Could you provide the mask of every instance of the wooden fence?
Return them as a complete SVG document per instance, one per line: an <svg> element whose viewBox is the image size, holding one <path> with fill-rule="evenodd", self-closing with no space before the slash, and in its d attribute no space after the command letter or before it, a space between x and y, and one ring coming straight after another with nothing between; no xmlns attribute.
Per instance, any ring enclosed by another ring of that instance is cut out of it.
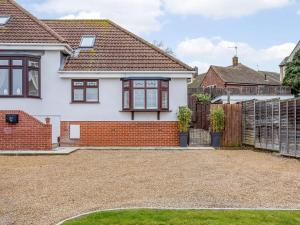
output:
<svg viewBox="0 0 300 225"><path fill-rule="evenodd" d="M209 130L210 125L209 120L210 109L218 107L222 107L224 109L225 117L225 128L223 133L221 146L226 147L236 147L241 146L242 140L241 133L241 128L242 114L241 112L242 108L242 104L200 104L194 103L197 104L192 107L193 111L192 123L192 127L198 129Z"/></svg>
<svg viewBox="0 0 300 225"><path fill-rule="evenodd" d="M300 157L300 99L281 100L276 99L265 101L250 101L242 103L242 144L251 145L257 148L281 152L279 154L296 157Z"/></svg>
<svg viewBox="0 0 300 225"><path fill-rule="evenodd" d="M241 133L242 125L241 127L242 116L241 118L242 113L241 112L242 108L241 104L212 104L210 109L216 108L220 108L220 107L224 109L225 117L225 125L224 132L223 132L221 145L224 147L237 147L241 146L241 142L242 138L241 136L242 132Z"/></svg>

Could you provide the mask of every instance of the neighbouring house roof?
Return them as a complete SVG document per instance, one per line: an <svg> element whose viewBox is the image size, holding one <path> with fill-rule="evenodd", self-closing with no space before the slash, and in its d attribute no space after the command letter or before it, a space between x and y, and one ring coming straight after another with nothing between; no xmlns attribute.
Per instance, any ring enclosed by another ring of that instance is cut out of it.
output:
<svg viewBox="0 0 300 225"><path fill-rule="evenodd" d="M200 87L205 75L205 73L201 74L199 74L194 80L191 84L188 85L188 88L196 88Z"/></svg>
<svg viewBox="0 0 300 225"><path fill-rule="evenodd" d="M81 49L79 55L76 57L70 57L66 62L64 69L64 71L184 71L194 71L194 69L175 58L169 55L160 49L121 27L109 20L43 20L47 25L64 38L73 49L78 49L83 35L95 35L96 37L94 48L88 49Z"/></svg>
<svg viewBox="0 0 300 225"><path fill-rule="evenodd" d="M13 0L0 0L0 16L11 16L7 24L3 26L0 26L0 43L64 43L65 41L63 38L41 21L35 17L19 5Z"/></svg>
<svg viewBox="0 0 300 225"><path fill-rule="evenodd" d="M211 66L211 67L216 73L225 83L246 84L267 85L280 85L280 83L279 79L275 79L274 74L275 73L270 72L259 72L252 69L242 64L238 64L237 66L230 66L226 67L216 66ZM267 73L267 79L265 79L265 74Z"/></svg>

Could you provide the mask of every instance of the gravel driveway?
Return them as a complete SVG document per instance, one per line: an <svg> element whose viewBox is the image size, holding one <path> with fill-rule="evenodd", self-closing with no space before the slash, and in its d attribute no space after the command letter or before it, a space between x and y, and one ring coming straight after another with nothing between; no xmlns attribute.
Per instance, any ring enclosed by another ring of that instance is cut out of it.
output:
<svg viewBox="0 0 300 225"><path fill-rule="evenodd" d="M0 156L0 224L31 224L42 225L53 224L65 218L90 210L125 207L269 207L300 208L300 161L275 156L271 154L248 151L230 151L225 151L86 151L80 151L67 156Z"/></svg>

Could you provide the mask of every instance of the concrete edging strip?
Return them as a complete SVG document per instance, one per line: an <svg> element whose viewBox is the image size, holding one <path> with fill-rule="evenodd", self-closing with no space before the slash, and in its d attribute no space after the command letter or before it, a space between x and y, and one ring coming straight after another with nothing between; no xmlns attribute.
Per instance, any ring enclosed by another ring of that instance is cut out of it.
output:
<svg viewBox="0 0 300 225"><path fill-rule="evenodd" d="M275 208L173 208L155 207L133 207L129 208L116 208L112 209L96 210L91 211L74 216L63 220L55 224L57 225L61 225L66 222L80 217L95 213L100 212L118 211L125 210L143 209L160 210L214 210L218 211L225 210L240 210L259 211L299 211L300 209L295 209Z"/></svg>
<svg viewBox="0 0 300 225"><path fill-rule="evenodd" d="M128 150L133 151L182 151L197 150L201 151L202 150L215 150L214 148L210 147L189 147L185 148L177 147L60 147L53 150L46 151L40 150L0 150L0 156L2 155L7 156L11 155L12 156L28 156L33 155L31 156L44 155L68 155L78 150L89 151L124 151Z"/></svg>

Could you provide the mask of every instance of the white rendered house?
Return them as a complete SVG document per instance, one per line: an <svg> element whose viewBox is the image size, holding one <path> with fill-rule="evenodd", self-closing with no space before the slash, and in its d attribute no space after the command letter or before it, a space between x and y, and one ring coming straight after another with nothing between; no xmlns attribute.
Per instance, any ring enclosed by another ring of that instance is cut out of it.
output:
<svg viewBox="0 0 300 225"><path fill-rule="evenodd" d="M178 145L178 136L176 112L179 106L187 105L187 79L190 79L195 71L190 67L109 20L39 20L23 9L14 0L0 0L0 113L2 110L2 120L9 114L18 114L16 110L22 111L44 123L46 117L50 119L52 144L90 146L173 146ZM11 124L7 121L0 121L0 137L7 142L12 138L21 138L17 131L18 127L26 126L23 119L16 124Z"/></svg>

